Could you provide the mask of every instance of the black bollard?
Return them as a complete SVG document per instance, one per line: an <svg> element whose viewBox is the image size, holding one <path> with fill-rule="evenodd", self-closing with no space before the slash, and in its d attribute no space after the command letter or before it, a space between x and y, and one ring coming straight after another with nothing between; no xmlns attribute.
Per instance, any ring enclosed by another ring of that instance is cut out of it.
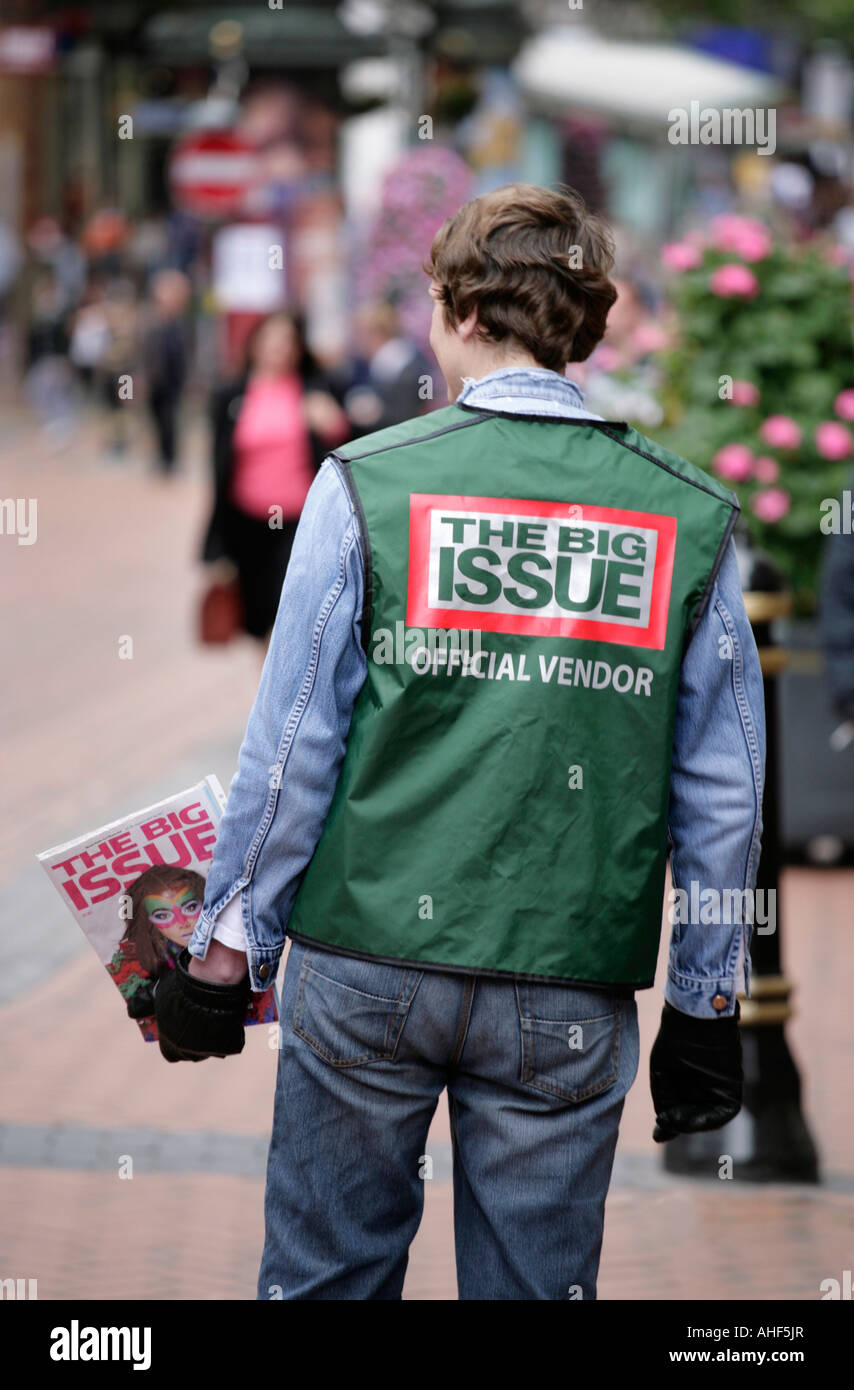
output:
<svg viewBox="0 0 854 1390"><path fill-rule="evenodd" d="M751 999L739 994L745 1078L744 1101L740 1114L723 1129L673 1139L664 1145L663 1160L666 1171L717 1179L721 1157L731 1155L733 1177L745 1181L819 1182L818 1155L801 1110L801 1079L785 1038L785 1023L791 1015L791 985L784 972L781 957L781 919L778 887L782 858L779 829L778 676L787 663L788 653L774 641L772 623L791 614L791 596L778 569L768 557L754 548L741 522L735 536L745 607L755 636L763 674L767 743L762 845L756 884L756 905L767 909L767 924L755 919L751 950Z"/></svg>

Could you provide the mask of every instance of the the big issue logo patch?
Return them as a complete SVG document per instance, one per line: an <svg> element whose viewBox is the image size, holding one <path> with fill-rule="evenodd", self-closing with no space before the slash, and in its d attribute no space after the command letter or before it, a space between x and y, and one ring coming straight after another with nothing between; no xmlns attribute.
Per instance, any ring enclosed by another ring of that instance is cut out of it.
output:
<svg viewBox="0 0 854 1390"><path fill-rule="evenodd" d="M583 638L662 650L665 644L677 525L675 517L614 508L528 500L428 494L410 494L410 542L407 623L412 627L457 627L530 635Z"/></svg>

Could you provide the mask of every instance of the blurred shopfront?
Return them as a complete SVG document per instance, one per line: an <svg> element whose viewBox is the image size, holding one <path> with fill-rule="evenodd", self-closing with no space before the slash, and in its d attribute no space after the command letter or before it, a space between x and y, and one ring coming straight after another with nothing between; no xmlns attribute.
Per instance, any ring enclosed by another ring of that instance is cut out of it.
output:
<svg viewBox="0 0 854 1390"><path fill-rule="evenodd" d="M120 7L102 0L72 8L48 0L10 1L0 28L0 220L23 242L37 219L50 215L70 238L79 238L92 217L115 208L131 228L130 253L142 274L165 260L193 273L206 310L223 313L231 323L222 345L228 365L239 353L241 337L258 313L286 299L306 314L311 343L320 356L332 362L346 351L348 319L353 307L353 254L376 211L376 196L389 167L408 147L439 143L481 102L469 142L487 180L491 165L516 175L521 117L517 99L498 89L527 29L517 5L389 3L384 0L247 5L196 4L186 0L164 5L135 0ZM257 171L240 196L206 208L184 196L171 173L176 146L203 131L220 132L253 146ZM256 254L260 227L269 229L268 274L239 273L240 258ZM480 98L481 72L495 72L491 116ZM425 140L419 121L428 110L437 124Z"/></svg>

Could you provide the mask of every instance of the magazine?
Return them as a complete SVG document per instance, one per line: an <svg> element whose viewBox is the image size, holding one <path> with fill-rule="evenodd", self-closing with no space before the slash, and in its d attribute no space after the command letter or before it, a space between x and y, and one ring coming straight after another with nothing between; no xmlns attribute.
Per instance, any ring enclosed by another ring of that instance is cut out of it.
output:
<svg viewBox="0 0 854 1390"><path fill-rule="evenodd" d="M154 982L166 971L174 968L180 953L189 942L203 905L206 875L226 798L218 779L212 774L196 785L168 799L36 856L114 981L125 1002L127 1013L137 1024L146 1042L158 1040L153 997ZM264 992L251 994L245 1024L277 1022L278 1015L273 985Z"/></svg>

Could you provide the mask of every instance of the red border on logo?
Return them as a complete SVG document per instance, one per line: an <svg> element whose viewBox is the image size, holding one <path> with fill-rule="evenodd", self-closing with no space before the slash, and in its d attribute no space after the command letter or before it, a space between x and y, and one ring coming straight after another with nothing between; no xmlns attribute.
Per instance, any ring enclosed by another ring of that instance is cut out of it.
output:
<svg viewBox="0 0 854 1390"><path fill-rule="evenodd" d="M432 494L410 494L409 577L406 620L409 627L474 629L530 635L579 638L661 650L665 644L677 526L676 517L624 509L532 500ZM648 626L642 627L586 619L580 616L548 617L430 607L428 600L430 513L432 509L467 510L566 518L574 505L581 508L583 519L656 529L658 534Z"/></svg>

